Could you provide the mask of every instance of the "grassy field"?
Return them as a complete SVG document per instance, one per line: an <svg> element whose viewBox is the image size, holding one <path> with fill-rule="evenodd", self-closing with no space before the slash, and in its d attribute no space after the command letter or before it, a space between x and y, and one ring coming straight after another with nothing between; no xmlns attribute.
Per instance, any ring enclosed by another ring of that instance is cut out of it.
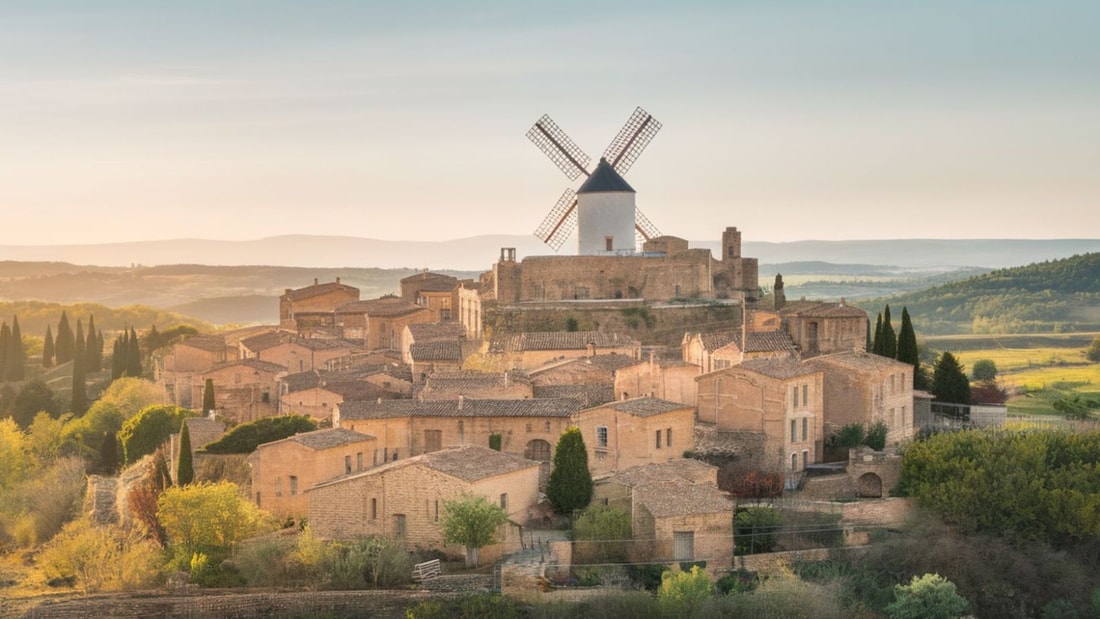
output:
<svg viewBox="0 0 1100 619"><path fill-rule="evenodd" d="M1100 364L1090 363L1085 359L1084 350L1098 334L1093 333L990 336L956 336L928 337L921 344L931 349L951 351L969 372L976 360L989 359L996 364L998 371L998 382L1013 394L1007 403L1009 415L1060 415L1051 405L1055 399L1074 393L1094 395L1100 393Z"/></svg>

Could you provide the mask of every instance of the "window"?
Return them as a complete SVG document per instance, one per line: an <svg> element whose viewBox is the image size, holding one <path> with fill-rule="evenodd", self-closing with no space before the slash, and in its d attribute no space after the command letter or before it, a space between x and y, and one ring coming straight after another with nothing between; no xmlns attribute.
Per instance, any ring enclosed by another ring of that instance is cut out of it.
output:
<svg viewBox="0 0 1100 619"><path fill-rule="evenodd" d="M608 448L608 428L605 426L596 426L596 447L604 449Z"/></svg>
<svg viewBox="0 0 1100 619"><path fill-rule="evenodd" d="M666 446L670 448L671 448L672 444L672 429L667 427L666 432Z"/></svg>
<svg viewBox="0 0 1100 619"><path fill-rule="evenodd" d="M612 251L613 249L613 237L609 236L605 236L605 247L606 251Z"/></svg>
<svg viewBox="0 0 1100 619"><path fill-rule="evenodd" d="M792 442L797 441L797 420L790 420L790 439Z"/></svg>
<svg viewBox="0 0 1100 619"><path fill-rule="evenodd" d="M798 386L793 387L793 408L798 408L799 404L799 393Z"/></svg>
<svg viewBox="0 0 1100 619"><path fill-rule="evenodd" d="M261 507L261 493L257 492L255 495L255 500L257 507Z"/></svg>
<svg viewBox="0 0 1100 619"><path fill-rule="evenodd" d="M499 500L501 509L505 510L507 513L508 503L508 497L507 493L502 493Z"/></svg>
<svg viewBox="0 0 1100 619"><path fill-rule="evenodd" d="M371 498L370 519L375 521L377 518L377 498Z"/></svg>
<svg viewBox="0 0 1100 619"><path fill-rule="evenodd" d="M277 477L275 481L275 497L282 497L282 482L281 477Z"/></svg>
<svg viewBox="0 0 1100 619"><path fill-rule="evenodd" d="M398 459L398 451L396 448L393 452L391 461L397 461Z"/></svg>
<svg viewBox="0 0 1100 619"><path fill-rule="evenodd" d="M526 432L531 433L533 428L533 424L529 423L527 423L526 426Z"/></svg>
<svg viewBox="0 0 1100 619"><path fill-rule="evenodd" d="M434 522L438 522L439 520L439 501L435 499L434 504L434 514L433 518Z"/></svg>
<svg viewBox="0 0 1100 619"><path fill-rule="evenodd" d="M293 496L297 495L298 489L298 480L297 476L290 476L289 479L290 491L290 495Z"/></svg>
<svg viewBox="0 0 1100 619"><path fill-rule="evenodd" d="M802 418L802 431L801 435L802 437L802 441L806 441L808 438L808 418Z"/></svg>
<svg viewBox="0 0 1100 619"><path fill-rule="evenodd" d="M685 562L694 561L694 532L690 531L673 531L673 547L674 561L679 562Z"/></svg>
<svg viewBox="0 0 1100 619"><path fill-rule="evenodd" d="M544 423L544 431L546 432L550 432L551 430L551 422L547 421L545 422Z"/></svg>
<svg viewBox="0 0 1100 619"><path fill-rule="evenodd" d="M802 453L802 469L805 469L808 463L808 450L803 450Z"/></svg>
<svg viewBox="0 0 1100 619"><path fill-rule="evenodd" d="M395 533L397 537L404 537L406 534L406 519L404 514L395 514Z"/></svg>
<svg viewBox="0 0 1100 619"><path fill-rule="evenodd" d="M524 456L527 459L542 462L550 462L551 458L551 446L549 442L541 439L533 439L527 443Z"/></svg>
<svg viewBox="0 0 1100 619"><path fill-rule="evenodd" d="M361 471L364 467L364 458L362 452L357 452L357 470Z"/></svg>
<svg viewBox="0 0 1100 619"><path fill-rule="evenodd" d="M802 395L803 407L808 406L808 385L802 385Z"/></svg>
<svg viewBox="0 0 1100 619"><path fill-rule="evenodd" d="M349 474L352 472L351 455L345 455L345 474Z"/></svg>
<svg viewBox="0 0 1100 619"><path fill-rule="evenodd" d="M792 453L791 456L790 471L794 471L798 469L797 463L798 453Z"/></svg>
<svg viewBox="0 0 1100 619"><path fill-rule="evenodd" d="M655 440L655 445L657 449L661 449L662 437L662 433L661 429L656 431Z"/></svg>

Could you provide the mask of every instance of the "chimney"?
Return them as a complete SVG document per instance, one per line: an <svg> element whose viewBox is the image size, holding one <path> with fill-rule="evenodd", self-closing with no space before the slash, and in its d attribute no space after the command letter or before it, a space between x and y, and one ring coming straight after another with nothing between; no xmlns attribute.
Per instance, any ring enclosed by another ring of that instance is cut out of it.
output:
<svg viewBox="0 0 1100 619"><path fill-rule="evenodd" d="M503 371L503 378L504 388L507 388L509 385L509 375L507 371Z"/></svg>
<svg viewBox="0 0 1100 619"><path fill-rule="evenodd" d="M462 410L463 408L464 400L464 396L460 394L458 397L458 410Z"/></svg>
<svg viewBox="0 0 1100 619"><path fill-rule="evenodd" d="M340 285L341 279L338 275L335 279L335 282Z"/></svg>
<svg viewBox="0 0 1100 619"><path fill-rule="evenodd" d="M595 343L590 341L587 345L587 355L589 356L593 356L596 354L595 347Z"/></svg>
<svg viewBox="0 0 1100 619"><path fill-rule="evenodd" d="M319 283L319 282L318 278L314 278L314 285L318 285Z"/></svg>

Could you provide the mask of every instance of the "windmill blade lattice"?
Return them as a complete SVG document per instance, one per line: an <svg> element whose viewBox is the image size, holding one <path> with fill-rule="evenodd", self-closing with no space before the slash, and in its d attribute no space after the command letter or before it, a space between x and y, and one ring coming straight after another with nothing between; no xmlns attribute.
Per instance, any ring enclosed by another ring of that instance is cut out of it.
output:
<svg viewBox="0 0 1100 619"><path fill-rule="evenodd" d="M567 188L554 206L533 234L557 252L578 225L576 209L577 202L575 190Z"/></svg>
<svg viewBox="0 0 1100 619"><path fill-rule="evenodd" d="M581 174L588 175L587 167L591 158L564 133L552 120L548 115L544 115L527 133L527 137L555 163L570 180L574 180Z"/></svg>
<svg viewBox="0 0 1100 619"><path fill-rule="evenodd" d="M605 151L604 157L620 175L624 176L663 125L642 108L638 107L618 134Z"/></svg>
<svg viewBox="0 0 1100 619"><path fill-rule="evenodd" d="M656 228L654 224L643 214L641 210L636 208L635 211L635 228L639 236L641 236L643 241L646 241L661 235L660 231Z"/></svg>

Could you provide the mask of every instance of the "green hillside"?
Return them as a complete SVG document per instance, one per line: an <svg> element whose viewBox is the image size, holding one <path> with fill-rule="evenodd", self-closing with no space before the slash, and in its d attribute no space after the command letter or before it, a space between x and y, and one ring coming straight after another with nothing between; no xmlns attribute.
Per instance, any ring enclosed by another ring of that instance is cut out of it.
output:
<svg viewBox="0 0 1100 619"><path fill-rule="evenodd" d="M1026 266L999 270L971 278L926 289L868 301L860 304L875 316L887 302L897 314L902 306L908 307L918 333L926 334L1071 332L1100 330L1100 253L1091 253Z"/></svg>
<svg viewBox="0 0 1100 619"><path fill-rule="evenodd" d="M26 337L44 337L47 324L51 325L55 333L63 310L67 312L71 324L75 330L76 321L81 320L86 326L89 315L94 315L96 326L106 333L112 333L133 325L140 331L155 325L160 329L182 324L191 325L202 331L211 331L215 328L210 323L182 314L139 305L111 308L97 303L76 303L64 304L35 301L0 302L0 318L10 323L14 314L19 317L22 333ZM106 347L109 353L111 344L109 340Z"/></svg>

